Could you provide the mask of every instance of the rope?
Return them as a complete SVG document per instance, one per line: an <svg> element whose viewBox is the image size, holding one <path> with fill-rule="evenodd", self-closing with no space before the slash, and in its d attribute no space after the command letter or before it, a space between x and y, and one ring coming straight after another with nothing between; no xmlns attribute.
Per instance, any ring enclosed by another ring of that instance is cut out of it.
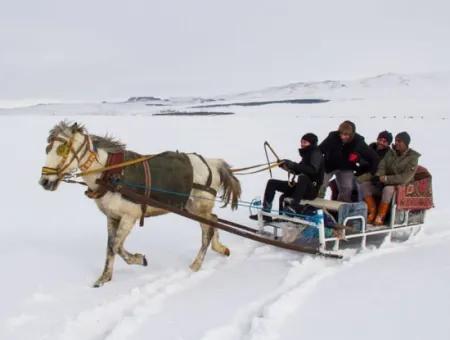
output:
<svg viewBox="0 0 450 340"><path fill-rule="evenodd" d="M231 172L239 172L254 169L259 167L266 166L277 163L278 162L271 162L269 163L263 163L251 166L240 168L235 168L231 169Z"/></svg>
<svg viewBox="0 0 450 340"><path fill-rule="evenodd" d="M280 163L281 165L281 162L271 162L273 163L268 163L270 164L269 166L265 166L264 168L250 172L240 173L235 173L235 175L248 175L257 173L272 169L273 168L279 166ZM263 165L265 165L264 163ZM238 170L240 170L239 168Z"/></svg>
<svg viewBox="0 0 450 340"><path fill-rule="evenodd" d="M213 201L218 203L223 202L219 199L215 198L214 199L205 197L195 196L188 194L167 190L155 187L152 187L151 190L157 192L186 197L192 197L197 199L201 199ZM306 219L314 218L309 215L300 214L294 213L290 211L284 210L270 210L274 213L278 213L278 214L282 213L292 217L298 217ZM262 207L255 205L255 200L250 201L239 200L237 205L243 207L249 208L253 208L258 210L262 210ZM140 189L146 189L145 185L136 184L121 180L117 180L114 184L122 184L127 186L131 188Z"/></svg>
<svg viewBox="0 0 450 340"><path fill-rule="evenodd" d="M78 173L73 175L74 177L78 177L99 173L110 170L129 166L135 164L143 162L152 158L157 155L146 155L148 156L143 156L135 159L120 163L109 166L91 170L83 172Z"/></svg>

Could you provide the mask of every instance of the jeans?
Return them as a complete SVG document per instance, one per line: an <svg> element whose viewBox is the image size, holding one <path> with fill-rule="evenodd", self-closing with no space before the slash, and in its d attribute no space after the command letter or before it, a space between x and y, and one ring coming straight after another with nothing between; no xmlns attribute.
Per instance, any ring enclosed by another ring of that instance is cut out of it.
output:
<svg viewBox="0 0 450 340"><path fill-rule="evenodd" d="M336 182L338 189L339 193L337 199L337 200L345 202L352 202L352 192L354 187L359 185L356 182L355 177L352 170L335 170L331 172L324 174L323 184L322 185L319 192L319 197L324 198L328 184L334 174L336 177Z"/></svg>
<svg viewBox="0 0 450 340"><path fill-rule="evenodd" d="M364 197L369 196L381 196L381 202L386 203L390 203L394 194L395 190L395 186L391 185L386 185L386 186L381 183L374 184L369 181L367 182L363 182L361 185L361 189Z"/></svg>

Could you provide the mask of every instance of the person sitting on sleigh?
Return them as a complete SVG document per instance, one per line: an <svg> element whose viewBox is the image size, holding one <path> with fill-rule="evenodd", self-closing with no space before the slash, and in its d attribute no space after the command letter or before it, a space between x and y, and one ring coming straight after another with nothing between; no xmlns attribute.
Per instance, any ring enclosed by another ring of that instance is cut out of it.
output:
<svg viewBox="0 0 450 340"><path fill-rule="evenodd" d="M292 197L291 207L295 213L300 213L302 210L300 203L302 199L314 200L317 197L318 191L322 184L324 171L324 162L322 153L317 145L318 139L316 135L312 133L307 133L301 138L299 152L301 159L299 163L285 159L280 162L279 167L291 173L297 175L297 182L293 182L274 179L271 179L267 182L264 195L262 211L270 213L272 209L272 203L276 192L278 191L284 194L285 197ZM262 216L266 221L270 220L270 216ZM258 215L252 215L251 218L256 219Z"/></svg>
<svg viewBox="0 0 450 340"><path fill-rule="evenodd" d="M368 210L367 224L383 225L394 193L396 185L406 184L413 180L418 164L418 160L421 155L409 147L411 139L407 132L402 132L396 135L393 149L389 149L379 164L376 174L370 178L370 180L362 183L361 187ZM380 202L377 207L376 201L374 196L381 196Z"/></svg>

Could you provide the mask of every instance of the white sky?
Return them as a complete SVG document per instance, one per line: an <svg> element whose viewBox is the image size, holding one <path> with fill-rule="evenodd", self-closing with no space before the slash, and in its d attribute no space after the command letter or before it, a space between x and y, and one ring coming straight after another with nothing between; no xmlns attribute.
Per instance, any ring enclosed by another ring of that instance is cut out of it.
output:
<svg viewBox="0 0 450 340"><path fill-rule="evenodd" d="M389 72L411 73L450 70L450 2L443 0L378 0L374 1L354 0L345 1L301 0L222 0L85 1L43 0L38 1L0 0L0 100L19 100L33 98L49 98L63 100L87 100L124 99L130 96L143 95L167 96L192 95L206 96L255 89L297 81L333 79L349 79Z"/></svg>

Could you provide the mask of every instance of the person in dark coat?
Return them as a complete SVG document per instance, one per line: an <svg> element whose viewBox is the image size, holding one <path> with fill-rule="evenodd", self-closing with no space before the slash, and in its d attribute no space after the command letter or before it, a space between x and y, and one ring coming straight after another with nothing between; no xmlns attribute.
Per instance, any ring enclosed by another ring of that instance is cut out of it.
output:
<svg viewBox="0 0 450 340"><path fill-rule="evenodd" d="M381 161L385 155L388 151L393 140L393 136L392 135L389 131L385 130L385 131L380 132L377 138L376 142L371 143L369 146L370 147L377 153Z"/></svg>
<svg viewBox="0 0 450 340"><path fill-rule="evenodd" d="M390 146L393 141L393 137L391 133L385 130L379 133L376 142L371 143L369 146L371 148L377 153L381 161L383 159L390 149ZM363 173L357 177L357 180L360 185L366 181L370 181L374 174L375 173L367 172Z"/></svg>
<svg viewBox="0 0 450 340"><path fill-rule="evenodd" d="M296 162L286 159L281 161L279 167L297 175L297 182L292 184L288 181L270 179L267 183L264 195L263 208L263 212L270 212L272 208L272 203L276 192L278 191L283 193L285 197L292 197L293 201L291 206L297 213L301 211L301 207L300 203L302 199L306 199L311 200L316 198L323 179L324 167L323 155L317 145L318 139L316 135L312 133L307 133L300 139L301 147L298 152L302 158L300 162ZM256 218L256 215L252 215L251 218Z"/></svg>
<svg viewBox="0 0 450 340"><path fill-rule="evenodd" d="M320 190L319 196L324 198L328 183L333 176L336 175L336 183L339 191L337 200L347 202L352 202L352 192L357 184L355 177L367 172L375 174L379 161L379 157L376 152L367 145L363 137L356 132L356 128L354 123L350 121L344 121L339 127L337 131L330 132L328 136L319 146L320 149L324 156L325 162L325 173L322 186Z"/></svg>

